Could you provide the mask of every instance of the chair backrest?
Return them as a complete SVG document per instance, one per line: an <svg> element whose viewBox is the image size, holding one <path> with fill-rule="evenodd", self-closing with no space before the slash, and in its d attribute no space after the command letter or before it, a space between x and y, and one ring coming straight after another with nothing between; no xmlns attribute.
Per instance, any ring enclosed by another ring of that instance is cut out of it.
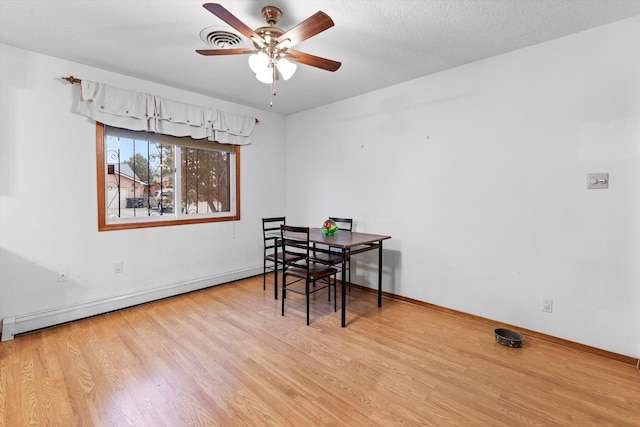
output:
<svg viewBox="0 0 640 427"><path fill-rule="evenodd" d="M352 231L353 222L352 218L329 217L329 219L333 220L336 224L337 225L339 230Z"/></svg>
<svg viewBox="0 0 640 427"><path fill-rule="evenodd" d="M271 251L276 247L278 238L274 235L280 232L280 226L286 224L286 217L270 217L268 218L262 218L264 244L265 254L270 251Z"/></svg>
<svg viewBox="0 0 640 427"><path fill-rule="evenodd" d="M287 268L295 265L299 267L309 267L309 259L311 249L309 239L309 227L301 227L282 224L280 227L281 233L281 241L283 258L285 259L284 265L286 270ZM303 261L306 265L296 265Z"/></svg>

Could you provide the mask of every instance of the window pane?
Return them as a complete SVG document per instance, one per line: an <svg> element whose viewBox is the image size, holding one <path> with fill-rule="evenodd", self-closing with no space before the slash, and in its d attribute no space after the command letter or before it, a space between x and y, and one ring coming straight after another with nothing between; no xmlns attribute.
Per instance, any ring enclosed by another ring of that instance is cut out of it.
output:
<svg viewBox="0 0 640 427"><path fill-rule="evenodd" d="M107 216L108 220L127 218L158 216L173 212L173 199L167 196L172 193L174 180L173 165L173 147L144 140L119 137L107 136L107 177L106 181L107 191Z"/></svg>
<svg viewBox="0 0 640 427"><path fill-rule="evenodd" d="M149 180L149 204L153 214L166 215L174 212L174 182L175 178L174 169L174 155L173 146L150 142L148 145L154 148L149 152L153 153L149 157L150 171Z"/></svg>
<svg viewBox="0 0 640 427"><path fill-rule="evenodd" d="M184 147L180 147L181 153L181 166L182 198L181 198L183 213L188 215L227 212L231 212L231 198L230 185L231 181L230 170L230 153Z"/></svg>

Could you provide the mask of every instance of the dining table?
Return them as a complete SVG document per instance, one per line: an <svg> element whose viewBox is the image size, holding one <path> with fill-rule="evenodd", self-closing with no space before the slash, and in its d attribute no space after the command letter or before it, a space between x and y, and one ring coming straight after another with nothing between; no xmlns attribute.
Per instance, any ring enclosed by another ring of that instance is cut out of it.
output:
<svg viewBox="0 0 640 427"><path fill-rule="evenodd" d="M391 236L343 230L338 230L332 235L323 233L322 228L309 228L309 242L316 245L316 251L324 251L333 254L338 254L341 258L341 326L346 327L346 265L352 256L369 251L378 250L378 307L382 307L382 278L383 256L383 241L391 238Z"/></svg>

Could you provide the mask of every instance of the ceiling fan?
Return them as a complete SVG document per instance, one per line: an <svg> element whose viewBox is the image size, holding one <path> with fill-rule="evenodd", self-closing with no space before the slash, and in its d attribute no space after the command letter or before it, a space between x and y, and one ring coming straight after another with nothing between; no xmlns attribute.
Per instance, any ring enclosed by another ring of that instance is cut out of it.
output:
<svg viewBox="0 0 640 427"><path fill-rule="evenodd" d="M245 48L210 49L197 49L197 53L207 56L223 55L252 54L249 59L249 63L257 78L264 83L272 84L281 77L286 80L295 72L296 66L290 61L334 72L342 66L340 62L293 50L292 47L334 26L332 19L322 11L317 12L288 31L283 30L275 26L282 15L282 11L274 6L265 6L262 10L262 14L268 25L253 30L218 3L205 3L203 7L253 42L255 49Z"/></svg>

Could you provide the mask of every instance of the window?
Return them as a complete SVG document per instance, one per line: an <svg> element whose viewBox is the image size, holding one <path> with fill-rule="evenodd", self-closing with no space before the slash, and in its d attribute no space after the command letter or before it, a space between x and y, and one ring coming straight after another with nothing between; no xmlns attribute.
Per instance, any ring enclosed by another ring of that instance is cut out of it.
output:
<svg viewBox="0 0 640 427"><path fill-rule="evenodd" d="M236 145L220 144L205 140L197 140L187 137L175 137L141 131L130 131L97 123L96 132L97 160L98 218L100 231L236 220L240 219L239 170L240 147Z"/></svg>

